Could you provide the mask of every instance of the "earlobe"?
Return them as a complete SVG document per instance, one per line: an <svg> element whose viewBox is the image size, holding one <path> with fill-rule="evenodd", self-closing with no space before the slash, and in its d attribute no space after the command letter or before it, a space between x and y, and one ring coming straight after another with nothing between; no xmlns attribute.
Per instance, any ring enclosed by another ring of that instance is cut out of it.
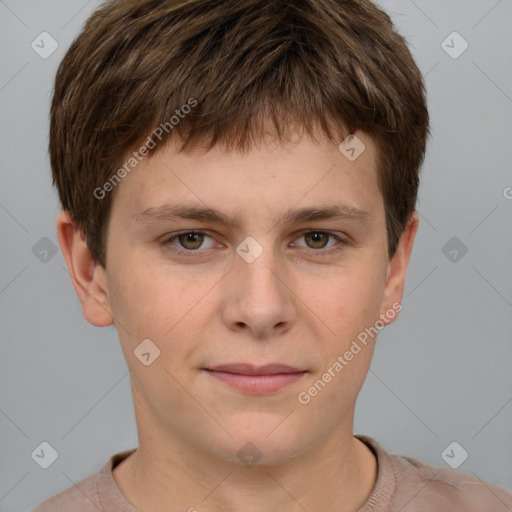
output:
<svg viewBox="0 0 512 512"><path fill-rule="evenodd" d="M402 303L406 273L410 259L415 238L419 224L419 217L417 212L413 212L406 227L401 236L395 253L392 257L388 264L383 302L381 312L381 316L387 317L387 312ZM386 325L391 323L398 317L393 314L391 320L384 320Z"/></svg>
<svg viewBox="0 0 512 512"><path fill-rule="evenodd" d="M114 324L114 320L108 299L104 269L95 262L80 231L76 227L68 212L62 210L57 217L57 231L59 244L70 274L75 291L82 305L83 313L88 322L99 327L103 327Z"/></svg>

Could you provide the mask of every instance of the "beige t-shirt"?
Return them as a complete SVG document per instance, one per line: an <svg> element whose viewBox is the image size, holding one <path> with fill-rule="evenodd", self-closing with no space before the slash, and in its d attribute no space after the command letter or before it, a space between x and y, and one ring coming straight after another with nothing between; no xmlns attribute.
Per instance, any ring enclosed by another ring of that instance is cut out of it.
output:
<svg viewBox="0 0 512 512"><path fill-rule="evenodd" d="M378 466L376 483L372 492L359 512L512 512L512 493L472 476L450 468L428 465L418 460L386 452L371 436L355 435L372 450L376 457ZM52 497L35 508L32 512L55 512L64 511L97 512L139 512L121 493L114 479L112 471L115 466L136 450L129 450L112 455L99 472Z"/></svg>

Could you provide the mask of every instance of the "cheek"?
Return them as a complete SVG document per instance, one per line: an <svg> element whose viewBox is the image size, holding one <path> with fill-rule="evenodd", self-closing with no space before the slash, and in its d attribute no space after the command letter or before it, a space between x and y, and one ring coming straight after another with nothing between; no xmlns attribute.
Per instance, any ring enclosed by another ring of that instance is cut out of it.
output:
<svg viewBox="0 0 512 512"><path fill-rule="evenodd" d="M184 276L164 268L158 271L126 262L113 272L109 284L109 300L115 318L122 349L129 365L138 372L140 369L133 353L143 340L148 339L160 350L160 355L155 361L155 366L163 366L173 373L183 373L184 362L190 359L207 322L211 315L206 314L212 308L210 291L215 281L214 277L210 276L195 277L188 274Z"/></svg>
<svg viewBox="0 0 512 512"><path fill-rule="evenodd" d="M350 268L321 280L315 279L304 282L303 286L300 292L300 297L304 297L304 305L315 313L314 318L318 319L325 336L321 336L327 344L338 350L342 349L352 338L357 336L361 330L374 324L379 314L384 292L383 283L379 273L365 266L364 268Z"/></svg>
<svg viewBox="0 0 512 512"><path fill-rule="evenodd" d="M108 284L109 290L109 299L115 317L125 324L130 326L130 333L134 336L144 336L150 333L157 338L163 337L181 321L186 319L187 312L192 310L199 302L208 289L208 283L182 276L176 273L170 273L169 268L140 264L133 260L125 262L114 270Z"/></svg>
<svg viewBox="0 0 512 512"><path fill-rule="evenodd" d="M355 401L365 379L371 363L375 342L375 336L368 333L376 333L370 329L378 319L384 291L380 268L377 264L373 266L367 265L355 266L338 275L336 280L327 280L323 292L315 294L315 310L319 311L322 320L330 329L325 336L321 336L318 340L322 347L322 365L305 390L304 400L310 400L311 410L315 408L329 421L338 421Z"/></svg>

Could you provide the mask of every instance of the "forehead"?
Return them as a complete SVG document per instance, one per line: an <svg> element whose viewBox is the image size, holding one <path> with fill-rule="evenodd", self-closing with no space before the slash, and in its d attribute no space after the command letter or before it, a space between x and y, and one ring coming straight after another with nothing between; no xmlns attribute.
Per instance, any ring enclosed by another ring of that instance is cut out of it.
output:
<svg viewBox="0 0 512 512"><path fill-rule="evenodd" d="M124 180L118 190L114 209L135 222L142 223L152 218L161 218L178 213L186 215L184 208L206 216L211 220L242 224L245 217L258 217L264 214L267 219L274 220L288 212L287 220L312 219L315 214L313 210L321 205L325 209L337 210L330 213L362 220L376 215L382 201L377 181L376 148L371 138L367 134L357 133L357 142L365 148L353 161L336 144L314 141L306 136L292 143L266 143L245 152L228 151L215 145L210 151L178 152L176 145L171 143L154 154L141 160ZM318 218L326 214L316 212ZM301 213L289 213L292 209Z"/></svg>

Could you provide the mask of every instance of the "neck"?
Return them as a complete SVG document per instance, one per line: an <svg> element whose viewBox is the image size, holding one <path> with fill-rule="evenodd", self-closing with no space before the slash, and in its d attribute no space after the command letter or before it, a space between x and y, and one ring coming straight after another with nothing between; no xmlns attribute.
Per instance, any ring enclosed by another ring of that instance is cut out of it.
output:
<svg viewBox="0 0 512 512"><path fill-rule="evenodd" d="M280 464L247 467L241 464L226 460L197 449L168 431L158 433L153 424L152 436L140 436L139 448L113 470L114 478L123 495L140 511L169 512L186 510L192 512L226 512L235 511L258 512L270 510L294 511L305 510L316 510L344 512L358 510L364 503L374 487L377 473L376 459L370 449L352 435L352 417L347 425L341 425L328 439L306 451ZM139 425L139 432L149 432L143 428Z"/></svg>

